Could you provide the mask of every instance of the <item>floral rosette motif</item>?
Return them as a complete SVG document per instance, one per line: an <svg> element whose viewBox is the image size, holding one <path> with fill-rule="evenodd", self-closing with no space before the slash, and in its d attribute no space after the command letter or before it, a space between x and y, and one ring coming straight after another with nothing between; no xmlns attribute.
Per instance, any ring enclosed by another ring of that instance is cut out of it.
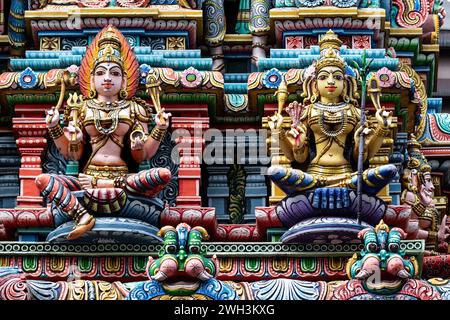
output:
<svg viewBox="0 0 450 320"><path fill-rule="evenodd" d="M377 72L376 75L380 82L380 86L384 88L389 88L393 86L395 82L395 76L393 72L387 68L385 67L384 67Z"/></svg>
<svg viewBox="0 0 450 320"><path fill-rule="evenodd" d="M27 67L21 74L18 81L21 88L25 89L29 89L33 88L37 85L38 81L38 79L36 73L29 67Z"/></svg>
<svg viewBox="0 0 450 320"><path fill-rule="evenodd" d="M271 69L265 73L262 80L265 87L269 89L277 89L282 81L283 77L281 73L278 69L274 68Z"/></svg>
<svg viewBox="0 0 450 320"><path fill-rule="evenodd" d="M202 82L203 78L202 74L196 69L192 67L191 67L187 69L181 74L181 83L184 87L189 88L195 88L199 87Z"/></svg>

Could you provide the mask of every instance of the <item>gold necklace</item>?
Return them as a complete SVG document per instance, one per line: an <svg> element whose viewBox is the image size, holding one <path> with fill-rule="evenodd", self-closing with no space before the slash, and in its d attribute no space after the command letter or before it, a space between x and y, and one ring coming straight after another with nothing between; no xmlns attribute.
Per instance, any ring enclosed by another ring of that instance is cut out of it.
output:
<svg viewBox="0 0 450 320"><path fill-rule="evenodd" d="M330 115L326 116L325 113L326 111L322 109L319 109L319 115L320 113L319 121L319 125L321 130L326 136L331 137L336 137L343 133L346 127L347 123L347 114L346 110L339 110L340 114L336 115ZM327 129L324 125L325 122L330 123L340 123L340 126L335 130L331 130Z"/></svg>
<svg viewBox="0 0 450 320"><path fill-rule="evenodd" d="M129 104L125 101L115 102L110 103L108 102L101 102L90 100L89 106L92 109L94 118L94 124L98 132L104 135L109 135L115 132L118 126L119 122L119 114L121 110L126 108ZM101 123L102 118L99 111L107 112L106 119L111 119L111 126L104 128Z"/></svg>

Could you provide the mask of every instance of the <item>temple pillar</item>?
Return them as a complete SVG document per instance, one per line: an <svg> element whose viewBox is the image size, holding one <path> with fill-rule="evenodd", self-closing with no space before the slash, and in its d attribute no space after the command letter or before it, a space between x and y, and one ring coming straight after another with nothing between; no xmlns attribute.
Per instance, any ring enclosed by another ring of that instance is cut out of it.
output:
<svg viewBox="0 0 450 320"><path fill-rule="evenodd" d="M16 205L16 199L19 192L19 182L18 173L20 165L20 158L13 134L11 130L8 129L4 130L0 130L0 188L2 191L0 195L0 208L14 208Z"/></svg>
<svg viewBox="0 0 450 320"><path fill-rule="evenodd" d="M202 204L202 198L200 194L201 174L201 169L202 155L205 144L203 136L203 132L209 128L209 118L205 117L172 117L173 136L177 145L176 151L178 151L179 161L178 181L179 185L179 193L176 199L176 206L196 206L200 207Z"/></svg>
<svg viewBox="0 0 450 320"><path fill-rule="evenodd" d="M267 205L266 201L267 193L267 189L266 180L265 176L260 173L263 172L268 168L257 166L243 166L247 176L245 190L245 201L246 213L244 216L244 221L247 223L255 223L255 213L256 207L264 207Z"/></svg>
<svg viewBox="0 0 450 320"><path fill-rule="evenodd" d="M229 166L208 166L207 168L209 176L207 189L208 207L214 207L216 211L217 221L224 223L228 223L229 219L228 210L229 186L228 183L227 174L229 170Z"/></svg>
<svg viewBox="0 0 450 320"><path fill-rule="evenodd" d="M23 117L12 118L14 135L17 139L16 142L21 159L21 165L19 169L19 176L20 190L17 199L17 207L43 207L43 199L40 194L40 192L35 183L35 178L42 173L42 161L47 142L46 136L47 132L45 118L37 116L43 114L42 110L33 109L28 106L19 107L15 107L16 114Z"/></svg>
<svg viewBox="0 0 450 320"><path fill-rule="evenodd" d="M269 12L271 4L270 5L270 0L252 0L251 3L250 16L250 20L249 29L252 34L252 65L254 70L258 70L258 63L259 59L266 57L266 53L268 33L270 30L270 25Z"/></svg>

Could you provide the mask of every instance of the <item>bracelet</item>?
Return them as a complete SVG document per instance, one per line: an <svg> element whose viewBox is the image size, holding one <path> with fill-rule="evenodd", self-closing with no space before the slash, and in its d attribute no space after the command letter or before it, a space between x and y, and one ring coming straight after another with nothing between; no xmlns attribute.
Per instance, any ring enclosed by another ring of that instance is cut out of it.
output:
<svg viewBox="0 0 450 320"><path fill-rule="evenodd" d="M161 142L164 138L166 131L165 129L162 129L155 127L152 131L150 135L154 140Z"/></svg>
<svg viewBox="0 0 450 320"><path fill-rule="evenodd" d="M222 54L218 54L217 55L213 55L212 54L211 59L215 60L218 59L224 59L224 55Z"/></svg>
<svg viewBox="0 0 450 320"><path fill-rule="evenodd" d="M438 233L434 231L429 231L428 234L428 239L431 241L437 241L437 235Z"/></svg>
<svg viewBox="0 0 450 320"><path fill-rule="evenodd" d="M71 142L70 147L70 151L73 152L78 152L80 148L81 143L73 144Z"/></svg>
<svg viewBox="0 0 450 320"><path fill-rule="evenodd" d="M126 180L125 177L122 176L114 178L114 187L117 188L123 188L121 189L125 188L126 184Z"/></svg>
<svg viewBox="0 0 450 320"><path fill-rule="evenodd" d="M383 127L378 127L376 131L376 135L380 137L385 137L392 131L388 128L390 127L387 128Z"/></svg>
<svg viewBox="0 0 450 320"><path fill-rule="evenodd" d="M50 137L55 140L64 135L62 128L58 125L57 125L53 127L49 127L48 129Z"/></svg>

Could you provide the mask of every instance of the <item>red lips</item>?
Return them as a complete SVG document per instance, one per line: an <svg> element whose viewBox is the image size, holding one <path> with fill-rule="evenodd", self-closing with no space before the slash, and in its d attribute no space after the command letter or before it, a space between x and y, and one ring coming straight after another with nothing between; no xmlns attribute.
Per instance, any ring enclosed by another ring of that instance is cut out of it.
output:
<svg viewBox="0 0 450 320"><path fill-rule="evenodd" d="M335 91L337 87L335 86L328 86L326 87L325 87L328 91L333 92Z"/></svg>
<svg viewBox="0 0 450 320"><path fill-rule="evenodd" d="M108 89L112 88L113 84L109 83L103 83L102 86L107 89Z"/></svg>

